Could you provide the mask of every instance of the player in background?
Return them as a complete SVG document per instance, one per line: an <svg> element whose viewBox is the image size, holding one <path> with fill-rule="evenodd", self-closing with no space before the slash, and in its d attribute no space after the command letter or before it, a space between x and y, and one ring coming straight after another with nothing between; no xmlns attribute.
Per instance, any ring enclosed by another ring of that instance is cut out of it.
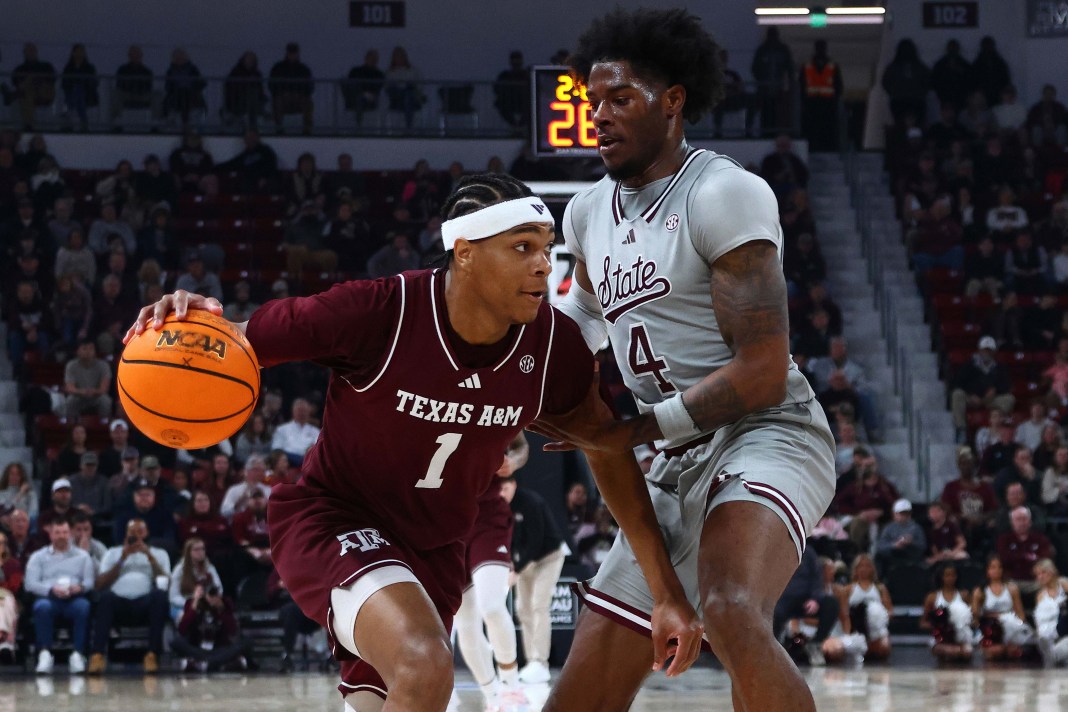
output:
<svg viewBox="0 0 1068 712"><path fill-rule="evenodd" d="M516 629L512 616L507 607L507 597L513 572L511 545L514 519L509 504L500 494L500 478L510 477L528 460L529 444L521 432L509 445L497 474L498 478L479 500L479 509L474 528L467 538L466 563L470 582L464 591L461 605L455 616L455 628L459 650L483 695L487 712L500 712L529 702L519 683Z"/></svg>
<svg viewBox="0 0 1068 712"><path fill-rule="evenodd" d="M443 236L450 259L447 269L410 272L385 279L341 283L318 295L269 301L240 325L264 367L292 360L311 360L332 369L320 437L305 456L300 482L276 486L268 508L273 559L296 604L327 630L342 668L341 690L350 710L433 712L446 709L453 686L453 660L448 632L466 584L464 539L475 521L478 498L490 487L508 444L536 418L611 418L597 392L592 357L576 327L545 302L555 223L546 206L525 185L504 175L465 177L443 207ZM702 628L674 572L633 455L591 451L588 459L608 507L635 540L636 557L655 590L656 654L650 665L658 669L675 653L668 675L680 673L696 658ZM223 313L217 300L178 291L143 309L125 339L161 325L171 311L180 319L193 307Z"/></svg>
<svg viewBox="0 0 1068 712"><path fill-rule="evenodd" d="M681 580L702 616L710 646L731 676L734 709L754 712L816 709L809 689L771 630L773 608L797 566L809 532L822 516L834 493L833 440L825 416L807 382L790 358L786 287L781 264L783 244L776 199L768 185L729 158L687 145L683 125L710 111L723 92L719 48L693 14L679 10L617 10L591 23L569 61L578 79L586 84L600 154L609 175L570 201L561 227L569 248L578 259L572 287L562 309L578 322L591 349L610 336L616 359L643 415L622 423L566 423L571 434L535 426L559 445L622 451L654 440L661 451L647 474L652 498ZM630 564L632 542L623 531L594 579L578 587L586 602L570 655L545 710L627 710L648 671L652 645L636 631L649 631L650 593Z"/></svg>

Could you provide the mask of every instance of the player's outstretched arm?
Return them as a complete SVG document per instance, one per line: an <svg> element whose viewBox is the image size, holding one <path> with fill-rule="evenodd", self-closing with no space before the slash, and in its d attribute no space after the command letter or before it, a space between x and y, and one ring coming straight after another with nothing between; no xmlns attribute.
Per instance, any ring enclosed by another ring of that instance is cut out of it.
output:
<svg viewBox="0 0 1068 712"><path fill-rule="evenodd" d="M133 337L142 333L151 325L157 330L162 329L164 319L173 311L179 320L186 318L189 309L199 309L208 311L217 316L222 316L223 308L220 302L214 298L192 293L179 289L173 293L165 295L157 302L146 306L141 309L135 322L128 330L123 339L124 344L128 343ZM234 324L244 334L247 322Z"/></svg>
<svg viewBox="0 0 1068 712"><path fill-rule="evenodd" d="M599 450L590 448L584 451L599 490L610 511L628 538L655 601L653 615L654 670L661 669L668 657L676 656L666 672L670 676L681 674L693 663L700 651L703 627L698 616L688 601L671 563L643 476L630 450ZM595 377L585 398L574 410L563 416L544 416L530 429L543 434L568 432L574 423L588 421L596 429L615 422L613 415L599 395L599 380Z"/></svg>

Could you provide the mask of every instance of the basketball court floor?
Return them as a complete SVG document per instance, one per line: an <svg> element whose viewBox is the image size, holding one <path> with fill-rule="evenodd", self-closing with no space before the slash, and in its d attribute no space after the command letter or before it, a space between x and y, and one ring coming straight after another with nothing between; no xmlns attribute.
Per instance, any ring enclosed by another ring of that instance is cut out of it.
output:
<svg viewBox="0 0 1068 712"><path fill-rule="evenodd" d="M24 676L0 678L0 712L112 711L131 712L234 712L241 709L262 712L340 712L342 708L332 675L299 673L290 676L262 673L255 675L172 676L146 677L117 675L98 679ZM826 668L804 671L820 711L832 712L889 712L935 710L942 712L1049 712L1068 709L1068 677L1063 671L1026 668L941 668L912 666L857 669ZM648 682L632 708L633 712L662 712L666 710L731 711L728 677L720 669L694 669L678 680L655 679ZM457 670L457 705L450 708L450 712L482 712L481 696L467 672ZM536 712L548 688L530 689L533 704L529 709Z"/></svg>

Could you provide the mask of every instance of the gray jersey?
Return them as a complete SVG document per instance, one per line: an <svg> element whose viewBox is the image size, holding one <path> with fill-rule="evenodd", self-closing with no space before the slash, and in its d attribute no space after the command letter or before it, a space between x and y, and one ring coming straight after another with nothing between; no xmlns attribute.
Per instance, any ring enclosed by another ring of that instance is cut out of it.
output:
<svg viewBox="0 0 1068 712"><path fill-rule="evenodd" d="M642 413L676 392L684 391L730 361L733 354L721 335L711 299L712 264L725 253L750 241L767 240L775 244L782 259L783 239L775 196L764 180L744 170L735 160L700 148L689 155L677 173L637 189L628 189L607 177L570 200L563 221L563 231L569 250L584 261L604 318L619 368ZM814 397L810 385L791 360L783 405L805 402ZM658 442L659 447L680 446L681 442Z"/></svg>

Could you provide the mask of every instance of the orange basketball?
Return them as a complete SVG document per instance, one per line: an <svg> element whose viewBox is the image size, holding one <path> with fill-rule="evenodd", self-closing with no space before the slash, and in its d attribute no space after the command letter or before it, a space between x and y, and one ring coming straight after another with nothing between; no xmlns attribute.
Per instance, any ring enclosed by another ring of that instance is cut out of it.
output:
<svg viewBox="0 0 1068 712"><path fill-rule="evenodd" d="M150 327L129 342L122 353L117 372L118 394L127 415L134 425L150 438L169 447L195 449L214 445L231 436L246 422L256 404L260 387L259 365L251 346L243 334L228 321L207 311L190 309L185 320L178 321L173 314L168 316L161 331Z"/></svg>

